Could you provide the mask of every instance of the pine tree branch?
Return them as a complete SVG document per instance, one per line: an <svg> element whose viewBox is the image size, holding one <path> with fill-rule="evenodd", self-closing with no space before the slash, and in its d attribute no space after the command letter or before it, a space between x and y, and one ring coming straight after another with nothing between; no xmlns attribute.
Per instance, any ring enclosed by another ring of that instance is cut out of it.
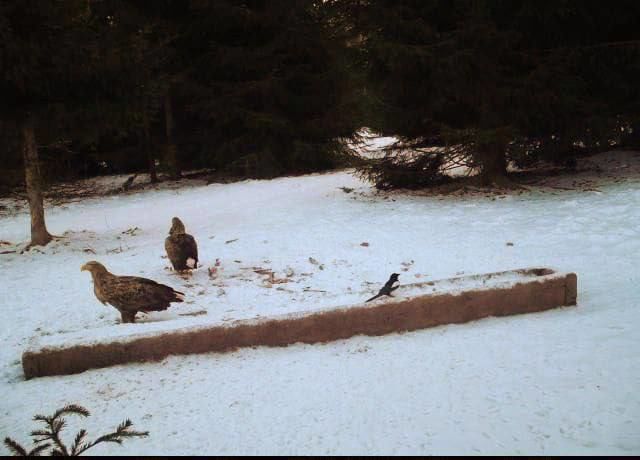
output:
<svg viewBox="0 0 640 460"><path fill-rule="evenodd" d="M59 435L60 430L64 427L65 423L64 420L57 420L55 415L54 417L48 419L48 423L50 431L50 438L64 456L68 456L68 452L66 447L60 438ZM55 413L58 414L58 412Z"/></svg>
<svg viewBox="0 0 640 460"><path fill-rule="evenodd" d="M90 416L90 412L85 408L79 405L74 404L70 404L65 406L61 409L59 409L54 413L53 418L57 418L65 414L73 414L81 416L86 417Z"/></svg>
<svg viewBox="0 0 640 460"><path fill-rule="evenodd" d="M71 448L71 454L72 456L76 455L76 454L81 447L81 444L87 433L86 429L81 429L77 434L75 438L74 442Z"/></svg>
<svg viewBox="0 0 640 460"><path fill-rule="evenodd" d="M28 456L37 456L46 449L50 447L51 444L47 443L46 444L42 444L37 446L28 453Z"/></svg>
<svg viewBox="0 0 640 460"><path fill-rule="evenodd" d="M79 455L83 452L102 442L110 442L120 444L122 444L123 439L134 437L144 437L148 436L148 432L144 432L130 431L129 429L133 424L128 418L118 426L114 432L103 435L91 442L83 445L77 452L75 455Z"/></svg>
<svg viewBox="0 0 640 460"><path fill-rule="evenodd" d="M8 437L7 436L4 440L4 443L6 447L16 456L28 456L27 452L19 443Z"/></svg>
<svg viewBox="0 0 640 460"><path fill-rule="evenodd" d="M48 428L31 431L31 435L34 439L36 446L29 452L21 445L9 437L4 439L4 443L13 454L20 456L36 456L50 448L49 454L53 456L77 456L94 446L102 442L122 443L124 439L135 437L146 437L150 433L131 430L133 423L128 419L119 424L114 432L103 435L91 442L82 442L86 439L87 431L82 428L76 435L70 451L61 440L60 433L66 425L66 420L60 417L65 414L75 414L85 417L90 415L89 411L81 406L75 405L68 405L58 410L50 417L39 415L34 416L34 420L45 423Z"/></svg>
<svg viewBox="0 0 640 460"><path fill-rule="evenodd" d="M40 415L35 415L33 418L34 421L40 421L44 423L49 424L50 418L46 416Z"/></svg>
<svg viewBox="0 0 640 460"><path fill-rule="evenodd" d="M55 419L51 424L52 431L56 434L59 434L66 424L66 422L63 418L59 420Z"/></svg>

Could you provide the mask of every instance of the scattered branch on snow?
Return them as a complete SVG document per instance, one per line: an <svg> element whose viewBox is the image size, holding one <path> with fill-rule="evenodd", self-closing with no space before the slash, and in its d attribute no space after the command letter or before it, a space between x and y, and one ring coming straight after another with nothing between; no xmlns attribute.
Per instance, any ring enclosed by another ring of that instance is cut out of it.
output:
<svg viewBox="0 0 640 460"><path fill-rule="evenodd" d="M90 442L86 441L87 430L82 429L76 434L73 444L69 447L62 441L60 434L66 423L63 415L76 415L87 418L91 413L85 408L75 404L69 404L58 410L51 416L35 415L34 420L46 424L44 429L35 430L30 433L35 445L29 451L17 442L7 436L4 440L4 444L14 456L37 456L49 449L48 454L52 456L78 456L89 449L102 442L109 442L121 444L124 439L135 437L148 437L148 432L141 432L132 430L133 423L128 419L119 424L115 431L105 434Z"/></svg>

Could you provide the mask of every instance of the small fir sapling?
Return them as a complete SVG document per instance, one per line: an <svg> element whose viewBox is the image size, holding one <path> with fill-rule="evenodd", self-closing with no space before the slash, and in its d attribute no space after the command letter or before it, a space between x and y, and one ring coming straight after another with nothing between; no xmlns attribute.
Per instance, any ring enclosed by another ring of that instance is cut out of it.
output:
<svg viewBox="0 0 640 460"><path fill-rule="evenodd" d="M32 449L28 450L16 441L8 437L4 438L4 444L14 456L37 456L47 453L52 456L78 456L99 443L106 442L121 444L124 439L128 438L148 436L148 431L142 432L132 430L133 423L128 419L119 424L115 431L105 434L92 441L86 441L87 431L82 429L77 433L71 446L67 446L62 440L60 434L66 423L63 415L76 415L87 418L91 413L85 408L75 404L70 404L58 410L51 416L35 415L33 419L46 425L44 429L35 430L30 433L35 445Z"/></svg>

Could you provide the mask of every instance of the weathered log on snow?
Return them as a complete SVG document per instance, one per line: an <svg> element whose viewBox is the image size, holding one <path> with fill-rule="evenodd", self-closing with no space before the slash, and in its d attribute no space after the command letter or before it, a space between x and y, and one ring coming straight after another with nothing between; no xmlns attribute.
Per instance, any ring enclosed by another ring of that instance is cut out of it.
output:
<svg viewBox="0 0 640 460"><path fill-rule="evenodd" d="M558 273L548 268L535 268L463 277L405 285L394 292L395 297L386 297L374 302L255 320L240 320L230 325L214 324L146 334L141 334L103 341L78 340L69 342L60 341L57 346L37 346L26 351L21 358L26 379L41 376L71 374L91 369L133 362L160 360L170 355L231 351L242 347L265 346L285 346L299 342L313 344L348 338L357 335L377 336L397 332L410 331L452 323L463 323L491 316L501 316L537 312L563 306L577 305L577 276L572 273ZM371 293L362 293L363 300L369 297ZM465 290L465 285L473 287Z"/></svg>

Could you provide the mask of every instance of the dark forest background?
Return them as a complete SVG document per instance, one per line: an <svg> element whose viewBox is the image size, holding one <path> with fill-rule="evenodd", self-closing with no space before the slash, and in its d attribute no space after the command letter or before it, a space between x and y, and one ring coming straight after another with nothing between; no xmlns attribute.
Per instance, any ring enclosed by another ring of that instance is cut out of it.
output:
<svg viewBox="0 0 640 460"><path fill-rule="evenodd" d="M431 174L448 156L463 152L469 161L494 176L504 173L505 159L525 163L541 158L559 160L583 150L636 143L639 112L640 41L640 2L633 0L611 2L472 0L383 1L379 0L290 1L174 0L9 0L0 5L1 130L3 169L14 172L2 175L3 184L24 180L21 125L26 117L32 119L43 173L50 180L139 171L161 171L178 178L182 170L207 167L247 177L264 177L329 169L343 163L348 141L362 126L403 140L397 148L419 151L436 146L457 147L419 159Z"/></svg>
<svg viewBox="0 0 640 460"><path fill-rule="evenodd" d="M640 1L628 0L589 2L578 0L166 0L6 0L0 3L0 150L2 161L0 188L6 189L26 183L28 191L53 182L105 174L148 172L153 182L163 178L179 179L185 170L205 168L226 177L267 177L321 171L351 164L380 188L431 186L446 180L446 164L463 164L474 168L482 185L509 184L508 162L525 167L543 160L570 167L578 156L615 147L640 148ZM358 158L351 149L363 127L399 139L378 159Z"/></svg>

